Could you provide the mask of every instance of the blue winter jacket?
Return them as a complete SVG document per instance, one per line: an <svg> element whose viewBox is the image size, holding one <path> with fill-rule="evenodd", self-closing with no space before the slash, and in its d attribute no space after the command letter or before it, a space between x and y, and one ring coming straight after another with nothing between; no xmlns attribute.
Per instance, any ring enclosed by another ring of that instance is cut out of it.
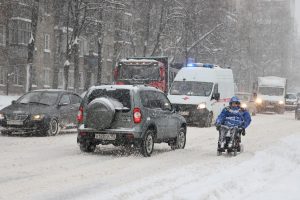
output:
<svg viewBox="0 0 300 200"><path fill-rule="evenodd" d="M231 106L224 108L221 113L218 117L216 121L216 124L220 124L225 125L231 127L237 126L239 127L246 128L250 125L251 121L251 117L248 111L242 108L238 107L229 107Z"/></svg>

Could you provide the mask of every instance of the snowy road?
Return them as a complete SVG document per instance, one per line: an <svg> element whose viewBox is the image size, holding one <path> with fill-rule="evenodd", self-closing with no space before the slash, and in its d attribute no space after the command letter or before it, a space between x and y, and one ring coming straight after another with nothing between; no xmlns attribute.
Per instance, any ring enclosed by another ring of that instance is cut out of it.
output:
<svg viewBox="0 0 300 200"><path fill-rule="evenodd" d="M246 200L253 199L271 199L300 200L300 121L295 121L292 112L284 115L260 115L253 117L253 124L247 131L247 136L242 138L246 151L236 157L225 156L217 157L216 152L217 133L214 127L210 128L188 128L186 149L173 151L165 144L156 144L154 154L149 158L145 158L136 153L124 153L121 148L117 148L110 146L100 146L94 154L81 153L76 143L76 134L66 134L55 137L14 137L0 136L0 143L0 199L38 199L42 200L49 199L149 199L204 199L208 200L231 199L242 199Z"/></svg>

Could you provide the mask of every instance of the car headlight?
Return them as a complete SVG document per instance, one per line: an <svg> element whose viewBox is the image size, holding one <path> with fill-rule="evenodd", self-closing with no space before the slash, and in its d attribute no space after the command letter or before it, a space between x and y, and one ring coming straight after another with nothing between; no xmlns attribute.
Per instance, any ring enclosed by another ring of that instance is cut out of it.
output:
<svg viewBox="0 0 300 200"><path fill-rule="evenodd" d="M262 104L262 99L258 98L257 98L255 102L258 104Z"/></svg>
<svg viewBox="0 0 300 200"><path fill-rule="evenodd" d="M198 109L205 109L206 107L206 103L200 103L197 108Z"/></svg>
<svg viewBox="0 0 300 200"><path fill-rule="evenodd" d="M285 103L282 101L277 102L281 105L283 105Z"/></svg>
<svg viewBox="0 0 300 200"><path fill-rule="evenodd" d="M297 102L293 102L294 105L297 105Z"/></svg>
<svg viewBox="0 0 300 200"><path fill-rule="evenodd" d="M45 116L42 114L35 114L37 115L33 115L32 114L31 119L35 121L39 121L43 119Z"/></svg>
<svg viewBox="0 0 300 200"><path fill-rule="evenodd" d="M6 119L5 118L4 114L0 113L0 120Z"/></svg>
<svg viewBox="0 0 300 200"><path fill-rule="evenodd" d="M246 103L242 103L241 106L243 108L247 108L247 104Z"/></svg>

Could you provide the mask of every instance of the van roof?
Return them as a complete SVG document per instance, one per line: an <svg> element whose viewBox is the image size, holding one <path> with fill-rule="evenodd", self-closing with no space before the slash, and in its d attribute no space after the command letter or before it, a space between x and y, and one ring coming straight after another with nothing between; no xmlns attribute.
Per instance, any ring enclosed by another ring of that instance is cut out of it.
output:
<svg viewBox="0 0 300 200"><path fill-rule="evenodd" d="M216 82L221 79L226 80L233 81L233 74L231 69L226 69L218 67L211 68L197 67L183 67L178 73L175 78L175 81L183 81L181 80L192 81L211 82Z"/></svg>

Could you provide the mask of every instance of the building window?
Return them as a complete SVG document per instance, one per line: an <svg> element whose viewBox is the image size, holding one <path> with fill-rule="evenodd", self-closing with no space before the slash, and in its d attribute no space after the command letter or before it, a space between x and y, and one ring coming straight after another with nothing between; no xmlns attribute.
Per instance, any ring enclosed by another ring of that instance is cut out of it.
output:
<svg viewBox="0 0 300 200"><path fill-rule="evenodd" d="M0 66L0 85L5 85L6 83L6 72L5 68Z"/></svg>
<svg viewBox="0 0 300 200"><path fill-rule="evenodd" d="M44 13L45 15L49 15L50 13L50 9L49 0L44 0Z"/></svg>
<svg viewBox="0 0 300 200"><path fill-rule="evenodd" d="M44 37L44 48L45 52L50 52L49 43L50 45L50 35L49 34L45 34Z"/></svg>
<svg viewBox="0 0 300 200"><path fill-rule="evenodd" d="M50 87L50 76L51 70L49 69L44 69L44 87Z"/></svg>
<svg viewBox="0 0 300 200"><path fill-rule="evenodd" d="M72 70L69 71L68 83L68 87L69 89L73 89L74 83L74 71Z"/></svg>
<svg viewBox="0 0 300 200"><path fill-rule="evenodd" d="M32 70L32 74L31 79L32 83L32 87L37 87L37 75L36 77L37 73L35 67L33 67Z"/></svg>
<svg viewBox="0 0 300 200"><path fill-rule="evenodd" d="M79 50L79 55L82 57L84 54L84 41L83 40L79 40L78 46Z"/></svg>
<svg viewBox="0 0 300 200"><path fill-rule="evenodd" d="M84 87L84 81L83 72L80 72L79 75L79 85L80 89L83 89Z"/></svg>
<svg viewBox="0 0 300 200"><path fill-rule="evenodd" d="M63 84L64 80L63 70L60 70L58 76L58 88L63 88Z"/></svg>
<svg viewBox="0 0 300 200"><path fill-rule="evenodd" d="M5 26L0 25L0 46L5 46L6 41L5 38Z"/></svg>
<svg viewBox="0 0 300 200"><path fill-rule="evenodd" d="M23 81L22 70L22 66L16 66L14 67L13 78L13 84L18 85L23 85Z"/></svg>
<svg viewBox="0 0 300 200"><path fill-rule="evenodd" d="M21 19L21 18L19 19L13 19L10 24L10 42L13 44L23 44L27 45L31 36L31 22L25 19Z"/></svg>
<svg viewBox="0 0 300 200"><path fill-rule="evenodd" d="M95 85L95 77L94 73L92 73L91 78L91 85Z"/></svg>

